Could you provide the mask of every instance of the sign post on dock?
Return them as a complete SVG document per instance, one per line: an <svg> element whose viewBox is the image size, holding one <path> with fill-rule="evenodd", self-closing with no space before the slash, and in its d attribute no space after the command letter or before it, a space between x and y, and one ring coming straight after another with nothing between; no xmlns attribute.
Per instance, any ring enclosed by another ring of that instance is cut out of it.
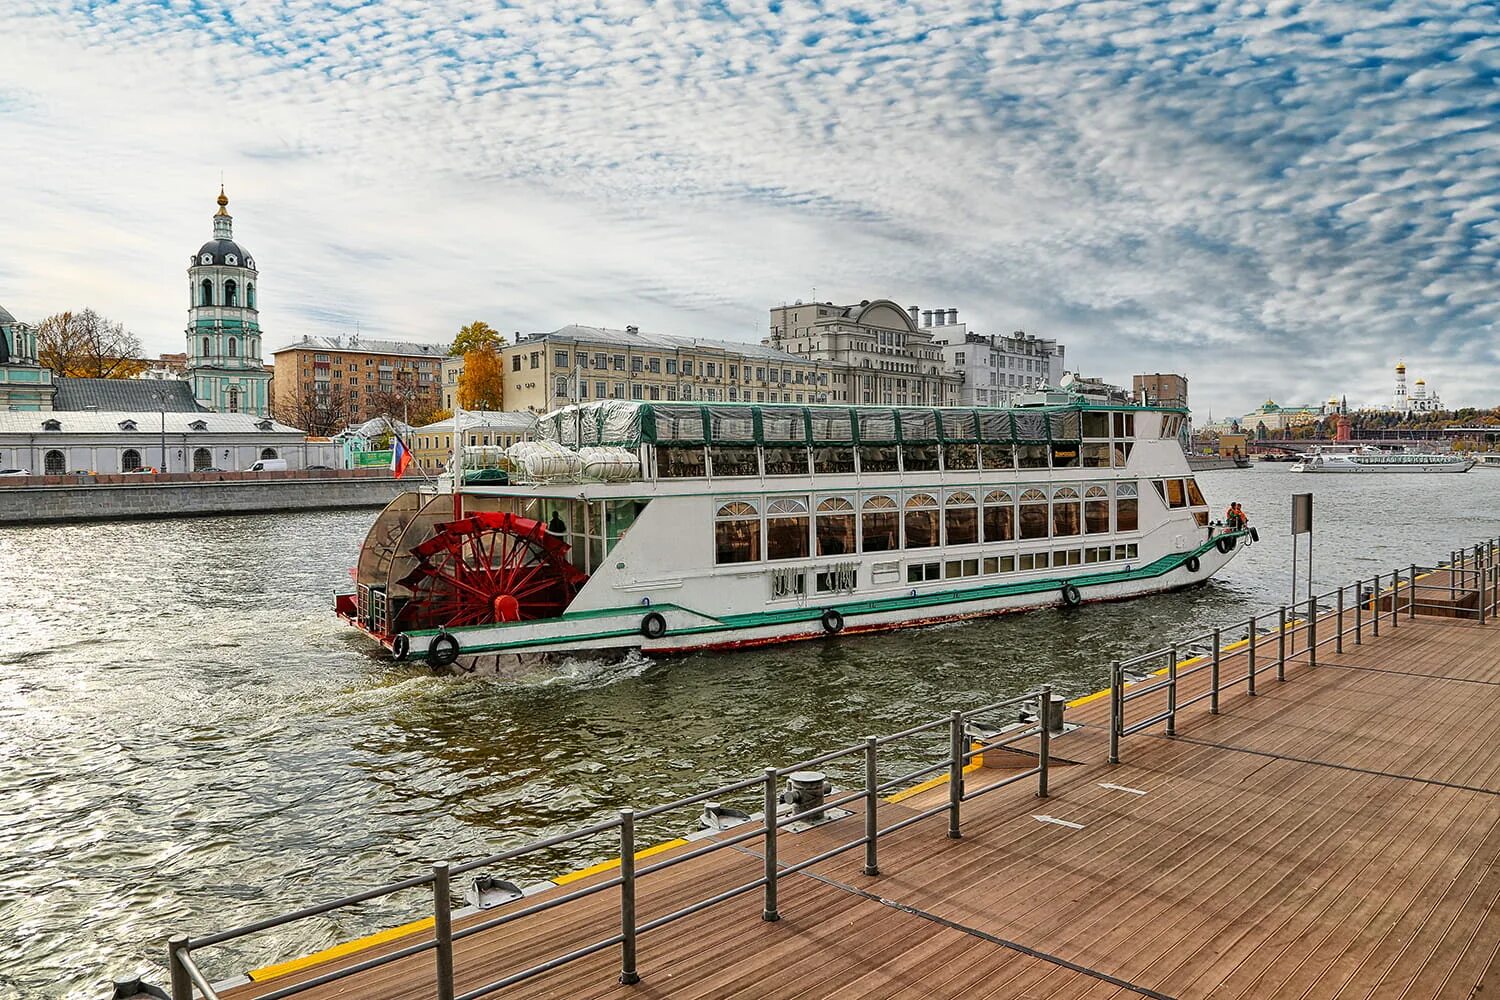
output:
<svg viewBox="0 0 1500 1000"><path fill-rule="evenodd" d="M1313 525L1312 493L1300 493L1292 495L1292 527L1293 552L1291 597L1293 606L1297 603L1297 564L1298 536L1304 534L1308 535L1307 558L1307 581L1308 599L1311 600L1313 589L1312 579L1313 557L1312 535Z"/></svg>

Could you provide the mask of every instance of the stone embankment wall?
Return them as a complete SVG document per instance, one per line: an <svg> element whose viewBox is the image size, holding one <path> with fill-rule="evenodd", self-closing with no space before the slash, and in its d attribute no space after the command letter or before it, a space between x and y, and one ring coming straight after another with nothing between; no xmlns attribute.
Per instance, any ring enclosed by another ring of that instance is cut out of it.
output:
<svg viewBox="0 0 1500 1000"><path fill-rule="evenodd" d="M274 474L241 473L30 477L0 480L0 525L135 518L184 517L293 510L382 507L401 492L419 489L421 482L410 479L396 480L383 470L331 470Z"/></svg>

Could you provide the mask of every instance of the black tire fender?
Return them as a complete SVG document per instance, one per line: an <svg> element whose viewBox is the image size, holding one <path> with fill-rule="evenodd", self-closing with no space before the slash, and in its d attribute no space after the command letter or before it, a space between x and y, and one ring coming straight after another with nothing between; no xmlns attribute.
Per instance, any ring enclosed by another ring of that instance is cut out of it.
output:
<svg viewBox="0 0 1500 1000"><path fill-rule="evenodd" d="M410 652L410 638L404 633L400 633L394 639L392 645L392 651L396 660L401 661L406 660Z"/></svg>
<svg viewBox="0 0 1500 1000"><path fill-rule="evenodd" d="M641 636L650 639L659 639L667 633L667 624L664 617L659 612L650 612L642 618L639 629Z"/></svg>
<svg viewBox="0 0 1500 1000"><path fill-rule="evenodd" d="M1191 573L1195 573L1199 571L1201 563L1196 555L1192 555L1187 558L1184 563L1185 568Z"/></svg>
<svg viewBox="0 0 1500 1000"><path fill-rule="evenodd" d="M1223 535L1218 538L1216 542L1217 549L1222 553L1226 554L1232 551L1235 547L1237 543L1237 536Z"/></svg>
<svg viewBox="0 0 1500 1000"><path fill-rule="evenodd" d="M1078 587L1071 583L1065 583L1061 591L1063 604L1068 607L1076 607L1080 605L1082 600L1081 592Z"/></svg>
<svg viewBox="0 0 1500 1000"><path fill-rule="evenodd" d="M427 659L430 664L438 666L448 666L457 661L461 647L458 640L450 634L445 632L440 632L434 636L429 644L427 655Z"/></svg>
<svg viewBox="0 0 1500 1000"><path fill-rule="evenodd" d="M845 625L845 620L841 613L834 609L825 609L820 618L821 624L826 633L832 635L841 632Z"/></svg>
<svg viewBox="0 0 1500 1000"><path fill-rule="evenodd" d="M1259 542L1259 537L1258 532L1256 528L1252 527L1249 530L1249 536L1252 542Z"/></svg>

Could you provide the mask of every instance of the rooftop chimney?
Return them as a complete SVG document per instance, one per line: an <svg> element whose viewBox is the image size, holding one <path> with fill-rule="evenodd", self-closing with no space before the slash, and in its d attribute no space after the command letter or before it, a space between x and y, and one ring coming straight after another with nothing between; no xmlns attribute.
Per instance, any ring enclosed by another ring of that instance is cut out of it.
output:
<svg viewBox="0 0 1500 1000"><path fill-rule="evenodd" d="M949 325L956 325L958 322L958 310L955 308L950 308L947 312L947 321Z"/></svg>
<svg viewBox="0 0 1500 1000"><path fill-rule="evenodd" d="M919 317L919 307L914 305L908 307L908 312L913 325L918 325Z"/></svg>
<svg viewBox="0 0 1500 1000"><path fill-rule="evenodd" d="M934 310L934 325L940 327L945 325L947 314L945 310Z"/></svg>
<svg viewBox="0 0 1500 1000"><path fill-rule="evenodd" d="M931 327L933 324L933 313L931 309L923 311L923 320L921 324L924 327Z"/></svg>

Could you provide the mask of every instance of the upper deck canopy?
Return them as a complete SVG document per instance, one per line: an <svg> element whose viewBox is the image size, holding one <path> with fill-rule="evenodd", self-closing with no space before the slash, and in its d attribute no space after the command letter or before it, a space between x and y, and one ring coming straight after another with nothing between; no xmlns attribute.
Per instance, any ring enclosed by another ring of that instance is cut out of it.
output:
<svg viewBox="0 0 1500 1000"><path fill-rule="evenodd" d="M633 448L641 445L831 445L966 442L1023 443L1074 442L1081 440L1083 400L1063 405L1008 408L919 407L673 402L603 400L564 407L539 418L537 436L571 446L612 445Z"/></svg>

